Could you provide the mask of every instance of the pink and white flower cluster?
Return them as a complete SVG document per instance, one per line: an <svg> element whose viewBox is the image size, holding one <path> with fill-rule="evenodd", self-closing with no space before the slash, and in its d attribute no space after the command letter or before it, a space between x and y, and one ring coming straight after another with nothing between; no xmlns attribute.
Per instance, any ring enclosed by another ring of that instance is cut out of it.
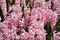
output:
<svg viewBox="0 0 60 40"><path fill-rule="evenodd" d="M15 4L11 5L9 5L9 11L7 11L7 10L6 6L7 8L6 3L7 5L6 0L0 0L0 5L3 12L4 18L5 20L2 22L0 22L0 40L46 40L46 36L47 34L45 28L44 30L45 23L46 25L49 21L51 24L51 26L53 34L52 40L60 40L60 35L59 37L60 33L60 32L56 33L54 32L56 27L55 26L57 21L60 17L60 1L58 0L50 0L47 2L44 1L46 0L29 0L28 4L26 5L25 1L27 0L15 0ZM32 7L32 9L28 6L31 5ZM53 3L52 9L51 10L51 6ZM22 8L24 7L24 9L22 12ZM11 2L13 1L11 0L10 0ZM0 19L1 21L1 17ZM52 4L51 3L52 1Z"/></svg>

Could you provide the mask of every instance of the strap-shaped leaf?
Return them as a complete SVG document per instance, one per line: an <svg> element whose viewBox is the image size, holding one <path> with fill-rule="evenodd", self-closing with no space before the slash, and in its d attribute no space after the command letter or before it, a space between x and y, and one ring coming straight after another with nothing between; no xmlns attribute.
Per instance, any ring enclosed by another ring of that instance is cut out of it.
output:
<svg viewBox="0 0 60 40"><path fill-rule="evenodd" d="M9 11L10 0L6 0L6 4L7 12Z"/></svg>
<svg viewBox="0 0 60 40"><path fill-rule="evenodd" d="M22 8L22 18L23 18L25 14L24 13L24 5Z"/></svg>
<svg viewBox="0 0 60 40"><path fill-rule="evenodd" d="M51 8L49 9L53 10L53 3L51 1Z"/></svg>
<svg viewBox="0 0 60 40"><path fill-rule="evenodd" d="M60 30L60 19L59 19L56 24L56 31L59 32Z"/></svg>
<svg viewBox="0 0 60 40"><path fill-rule="evenodd" d="M27 5L29 1L30 0L25 0L26 4Z"/></svg>
<svg viewBox="0 0 60 40"><path fill-rule="evenodd" d="M47 35L46 36L46 40L51 40L52 32L50 23L47 23L44 28L45 28Z"/></svg>
<svg viewBox="0 0 60 40"><path fill-rule="evenodd" d="M3 22L4 21L4 17L3 12L1 8L1 7L0 5L0 10L1 22Z"/></svg>
<svg viewBox="0 0 60 40"><path fill-rule="evenodd" d="M51 36L53 35L50 34L46 36L46 40L51 40L52 39Z"/></svg>
<svg viewBox="0 0 60 40"><path fill-rule="evenodd" d="M11 5L15 4L15 0L11 0L13 1L11 3L10 0L6 0L7 12L9 11L9 6L13 6Z"/></svg>
<svg viewBox="0 0 60 40"><path fill-rule="evenodd" d="M15 4L15 0L12 0L12 1L11 5Z"/></svg>
<svg viewBox="0 0 60 40"><path fill-rule="evenodd" d="M29 4L30 9L34 8L30 5L32 4Z"/></svg>
<svg viewBox="0 0 60 40"><path fill-rule="evenodd" d="M46 32L49 34L52 32L50 23L47 23L45 26Z"/></svg>

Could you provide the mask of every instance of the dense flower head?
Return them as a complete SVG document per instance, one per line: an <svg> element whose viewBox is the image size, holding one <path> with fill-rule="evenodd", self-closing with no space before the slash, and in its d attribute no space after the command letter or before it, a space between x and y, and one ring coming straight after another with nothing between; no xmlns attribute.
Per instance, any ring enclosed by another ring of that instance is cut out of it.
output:
<svg viewBox="0 0 60 40"><path fill-rule="evenodd" d="M56 31L58 32L55 32L56 28L56 25L58 24L56 24L60 18L60 0L0 0L0 40L50 40L51 39L52 40L60 40L60 32ZM44 26L48 23L50 23L50 25ZM50 29L51 27L51 31ZM49 39L47 38L51 38Z"/></svg>
<svg viewBox="0 0 60 40"><path fill-rule="evenodd" d="M57 32L55 31L54 30L53 40L60 40L60 32L55 33Z"/></svg>

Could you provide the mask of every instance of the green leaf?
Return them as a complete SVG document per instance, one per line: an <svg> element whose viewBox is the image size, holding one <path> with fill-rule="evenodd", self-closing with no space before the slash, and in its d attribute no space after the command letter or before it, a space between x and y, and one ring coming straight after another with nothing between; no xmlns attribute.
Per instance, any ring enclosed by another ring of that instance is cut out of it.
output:
<svg viewBox="0 0 60 40"><path fill-rule="evenodd" d="M49 9L53 10L53 3L51 1L51 8Z"/></svg>
<svg viewBox="0 0 60 40"><path fill-rule="evenodd" d="M1 7L0 5L0 10L1 22L3 22L4 21L4 17L3 12L1 8Z"/></svg>
<svg viewBox="0 0 60 40"><path fill-rule="evenodd" d="M50 23L47 23L45 26L46 32L49 34L52 32Z"/></svg>
<svg viewBox="0 0 60 40"><path fill-rule="evenodd" d="M12 0L12 1L11 5L15 4L15 0Z"/></svg>
<svg viewBox="0 0 60 40"><path fill-rule="evenodd" d="M25 16L24 11L22 14L22 18Z"/></svg>
<svg viewBox="0 0 60 40"><path fill-rule="evenodd" d="M6 0L6 4L7 8L6 6L7 10L8 13L9 9L10 4L12 6L14 3L15 5L15 0L12 0L12 4L10 1L11 0Z"/></svg>
<svg viewBox="0 0 60 40"><path fill-rule="evenodd" d="M47 23L44 28L45 28L47 35L46 36L46 40L51 40L52 32L50 23Z"/></svg>
<svg viewBox="0 0 60 40"><path fill-rule="evenodd" d="M23 18L25 14L24 13L24 5L22 8L22 18Z"/></svg>
<svg viewBox="0 0 60 40"><path fill-rule="evenodd" d="M53 35L50 34L46 36L46 40L51 40L51 36Z"/></svg>
<svg viewBox="0 0 60 40"><path fill-rule="evenodd" d="M7 13L9 10L10 0L6 0L6 7L7 5L6 9L7 7Z"/></svg>
<svg viewBox="0 0 60 40"><path fill-rule="evenodd" d="M25 0L26 4L27 5L29 1L30 0Z"/></svg>
<svg viewBox="0 0 60 40"><path fill-rule="evenodd" d="M59 32L60 30L60 19L59 19L56 24L56 31Z"/></svg>
<svg viewBox="0 0 60 40"><path fill-rule="evenodd" d="M22 12L24 12L24 5L22 8Z"/></svg>
<svg viewBox="0 0 60 40"><path fill-rule="evenodd" d="M29 4L30 9L34 8L30 5L32 4Z"/></svg>

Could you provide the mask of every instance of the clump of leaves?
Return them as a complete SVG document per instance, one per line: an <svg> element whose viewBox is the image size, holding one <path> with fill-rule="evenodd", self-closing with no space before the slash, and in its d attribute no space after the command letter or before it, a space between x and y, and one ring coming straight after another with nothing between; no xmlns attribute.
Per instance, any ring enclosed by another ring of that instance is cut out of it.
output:
<svg viewBox="0 0 60 40"><path fill-rule="evenodd" d="M4 17L3 12L1 8L1 7L0 5L0 10L1 22L3 22L4 21Z"/></svg>
<svg viewBox="0 0 60 40"><path fill-rule="evenodd" d="M56 31L59 32L60 30L60 20L59 18L56 24Z"/></svg>
<svg viewBox="0 0 60 40"><path fill-rule="evenodd" d="M51 40L52 32L50 23L47 23L44 28L45 28L47 35L46 36L46 40Z"/></svg>

